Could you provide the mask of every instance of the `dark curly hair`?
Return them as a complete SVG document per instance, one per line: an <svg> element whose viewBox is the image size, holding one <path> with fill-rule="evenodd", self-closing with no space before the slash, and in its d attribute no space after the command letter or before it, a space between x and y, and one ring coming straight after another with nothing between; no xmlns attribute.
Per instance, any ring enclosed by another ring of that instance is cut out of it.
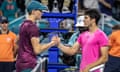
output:
<svg viewBox="0 0 120 72"><path fill-rule="evenodd" d="M85 11L85 15L88 15L91 19L95 19L96 20L96 24L98 24L99 19L100 21L101 16L100 12L96 9L87 9L89 10Z"/></svg>

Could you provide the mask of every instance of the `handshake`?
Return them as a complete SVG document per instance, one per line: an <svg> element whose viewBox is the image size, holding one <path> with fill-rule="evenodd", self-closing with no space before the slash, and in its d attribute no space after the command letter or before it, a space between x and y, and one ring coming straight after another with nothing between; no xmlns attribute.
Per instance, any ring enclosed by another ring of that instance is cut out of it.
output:
<svg viewBox="0 0 120 72"><path fill-rule="evenodd" d="M58 37L58 32L53 32L48 35L49 37L49 41L52 45L53 46L58 46L60 43L61 42L59 36Z"/></svg>

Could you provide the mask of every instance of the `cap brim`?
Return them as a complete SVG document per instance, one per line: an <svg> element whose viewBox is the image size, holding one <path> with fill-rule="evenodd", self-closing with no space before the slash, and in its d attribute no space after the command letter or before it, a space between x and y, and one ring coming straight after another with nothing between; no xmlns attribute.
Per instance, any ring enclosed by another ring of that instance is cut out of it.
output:
<svg viewBox="0 0 120 72"><path fill-rule="evenodd" d="M40 4L42 5L37 9L42 10L47 10L48 8L44 5Z"/></svg>
<svg viewBox="0 0 120 72"><path fill-rule="evenodd" d="M0 22L2 23L8 23L8 20L4 20L2 21Z"/></svg>
<svg viewBox="0 0 120 72"><path fill-rule="evenodd" d="M74 26L79 27L85 27L84 23L82 22L78 23Z"/></svg>

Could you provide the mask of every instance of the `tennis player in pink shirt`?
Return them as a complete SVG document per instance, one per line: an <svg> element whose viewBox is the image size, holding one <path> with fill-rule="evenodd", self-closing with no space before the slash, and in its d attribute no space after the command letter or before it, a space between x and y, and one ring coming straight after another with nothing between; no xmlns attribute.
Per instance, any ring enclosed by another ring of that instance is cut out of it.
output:
<svg viewBox="0 0 120 72"><path fill-rule="evenodd" d="M80 67L80 72L89 72L90 69L101 64L105 63L107 61L108 57L108 39L106 35L103 31L98 28L97 24L100 18L100 14L97 10L93 9L91 9L85 12L84 26L85 24L86 28L87 26L89 30L84 32L80 34L76 42L71 48L63 45L63 44L60 43L60 39L58 37L58 48L62 50L63 52L67 54L72 55L77 53L78 49L80 49L82 53L82 57ZM99 72L99 70L95 70L97 71L93 71L95 72Z"/></svg>

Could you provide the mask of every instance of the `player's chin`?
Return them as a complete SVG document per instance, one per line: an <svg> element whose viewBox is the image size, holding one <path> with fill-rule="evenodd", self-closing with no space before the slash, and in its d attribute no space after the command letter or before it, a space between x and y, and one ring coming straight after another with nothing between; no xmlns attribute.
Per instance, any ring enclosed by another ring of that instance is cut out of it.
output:
<svg viewBox="0 0 120 72"><path fill-rule="evenodd" d="M42 18L38 17L37 20L40 20Z"/></svg>
<svg viewBox="0 0 120 72"><path fill-rule="evenodd" d="M88 24L84 24L85 28L86 27L90 26Z"/></svg>

